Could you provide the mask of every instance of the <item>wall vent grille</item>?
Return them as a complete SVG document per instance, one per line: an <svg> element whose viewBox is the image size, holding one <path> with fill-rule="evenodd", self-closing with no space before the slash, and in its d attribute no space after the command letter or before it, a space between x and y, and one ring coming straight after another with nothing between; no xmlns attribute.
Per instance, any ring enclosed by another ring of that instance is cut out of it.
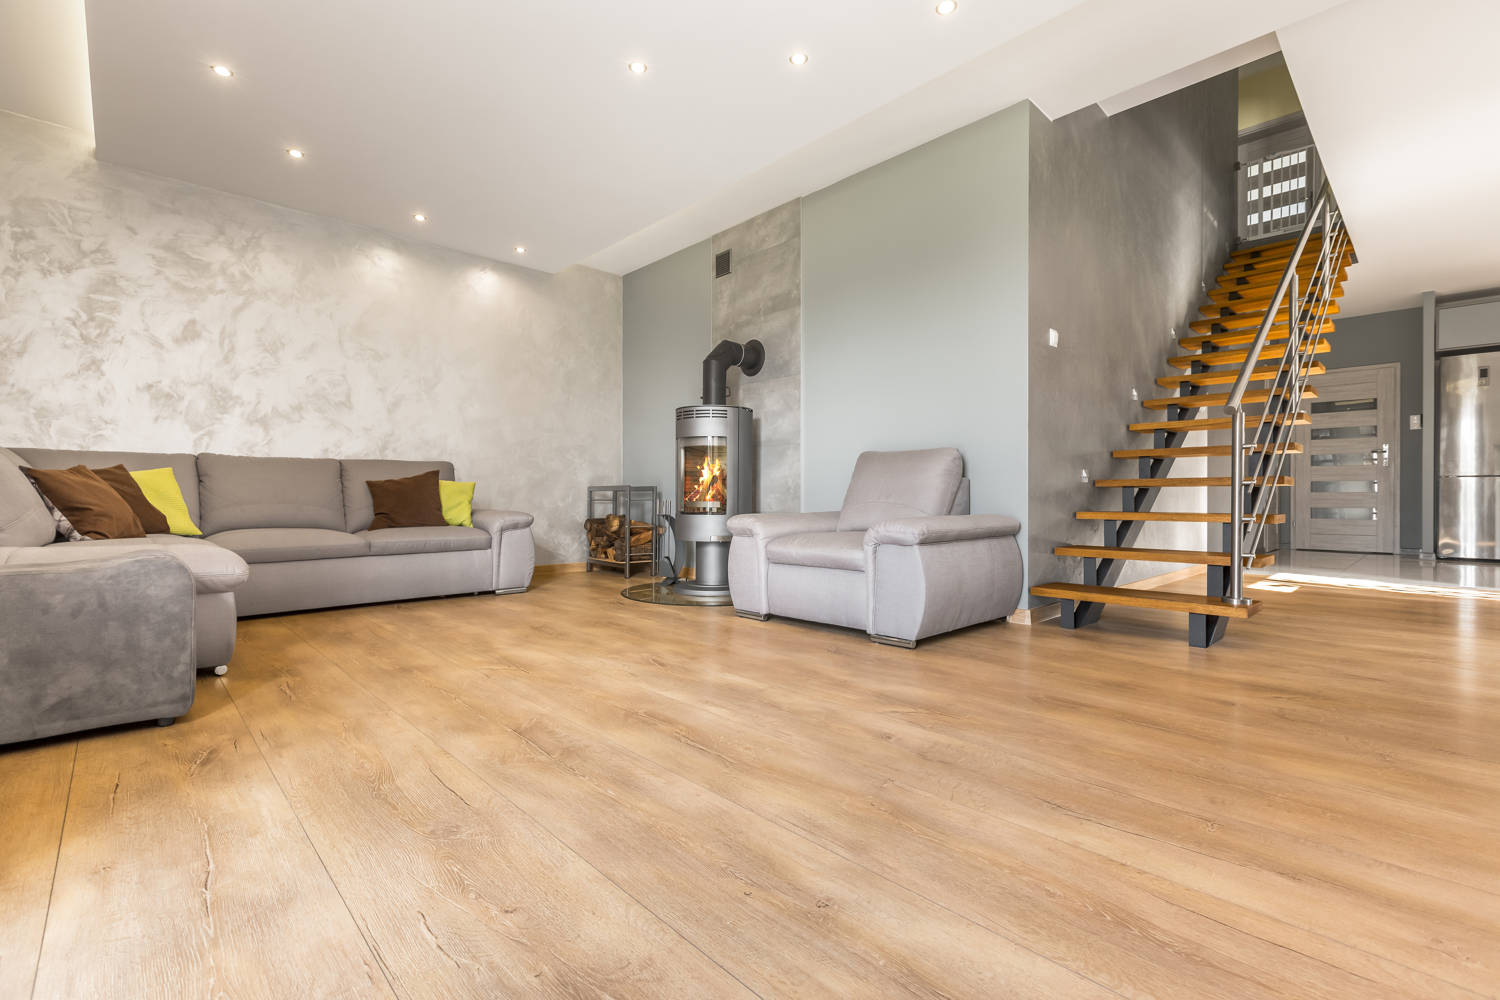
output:
<svg viewBox="0 0 1500 1000"><path fill-rule="evenodd" d="M727 249L716 254L715 259L715 278L721 278L731 273L731 250Z"/></svg>

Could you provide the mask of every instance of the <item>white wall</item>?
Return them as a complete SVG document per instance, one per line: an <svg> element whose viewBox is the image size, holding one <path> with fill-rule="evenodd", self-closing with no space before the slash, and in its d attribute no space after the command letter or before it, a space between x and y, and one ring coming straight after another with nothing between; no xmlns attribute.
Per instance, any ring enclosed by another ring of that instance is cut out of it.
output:
<svg viewBox="0 0 1500 1000"><path fill-rule="evenodd" d="M476 479L478 504L531 511L542 563L579 561L585 485L620 480L621 287L619 278L579 267L552 276L396 238L360 227L98 163L81 134L0 113L0 443L7 445L272 455L451 459L462 477Z"/></svg>

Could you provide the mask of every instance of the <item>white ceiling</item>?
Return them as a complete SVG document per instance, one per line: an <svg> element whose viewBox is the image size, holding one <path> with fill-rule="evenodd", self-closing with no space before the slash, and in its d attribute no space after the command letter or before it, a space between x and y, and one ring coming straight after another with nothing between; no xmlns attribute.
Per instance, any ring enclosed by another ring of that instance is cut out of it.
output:
<svg viewBox="0 0 1500 1000"><path fill-rule="evenodd" d="M1417 305L1424 290L1447 294L1500 287L1500 77L1494 62L1500 37L1500 3L1490 0L1357 0L1279 31L1284 55L1328 175L1346 216L1359 258L1346 286L1345 312L1352 315Z"/></svg>
<svg viewBox="0 0 1500 1000"><path fill-rule="evenodd" d="M582 262L621 274L1027 97L1052 118L1097 102L1114 111L1264 51L1267 33L1279 32L1314 130L1349 214L1363 262L1351 284L1351 305L1384 300L1384 289L1419 289L1422 261L1481 271L1493 264L1494 199L1458 223L1438 206L1444 191L1475 199L1494 162L1496 100L1484 50L1498 5L1488 0L1432 0L1419 6L1392 0L1262 0L1250 5L1214 0L961 0L958 14L939 19L930 0L767 0L740 4L679 0L256 0L87 0L94 125L99 158L549 271ZM0 0L0 107L78 127L89 118L78 98L90 94L77 0ZM1403 247L1393 236L1413 203L1427 205L1463 238L1434 237ZM1380 198L1394 181L1440 176L1417 201ZM1384 127L1398 125L1424 140L1394 152ZM236 77L221 81L207 70L214 61L233 66ZM652 67L638 78L623 67L637 57ZM785 62L798 49L812 57L800 70ZM308 159L289 163L284 148L306 148Z"/></svg>

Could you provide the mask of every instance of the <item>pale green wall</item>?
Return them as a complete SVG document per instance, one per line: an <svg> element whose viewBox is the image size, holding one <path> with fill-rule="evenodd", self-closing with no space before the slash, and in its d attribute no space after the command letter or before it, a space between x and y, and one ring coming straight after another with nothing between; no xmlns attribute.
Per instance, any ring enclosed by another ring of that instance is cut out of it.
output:
<svg viewBox="0 0 1500 1000"><path fill-rule="evenodd" d="M1028 449L1027 281L1029 104L1019 104L803 198L803 510L838 509L858 454L864 450L956 446L965 454L975 513L1004 513L1026 520Z"/></svg>
<svg viewBox="0 0 1500 1000"><path fill-rule="evenodd" d="M675 432L675 408L697 403L701 395L701 358L707 353L712 313L712 259L709 241L704 241L624 276L622 455L624 480L633 485L656 485L666 498L674 498Z"/></svg>

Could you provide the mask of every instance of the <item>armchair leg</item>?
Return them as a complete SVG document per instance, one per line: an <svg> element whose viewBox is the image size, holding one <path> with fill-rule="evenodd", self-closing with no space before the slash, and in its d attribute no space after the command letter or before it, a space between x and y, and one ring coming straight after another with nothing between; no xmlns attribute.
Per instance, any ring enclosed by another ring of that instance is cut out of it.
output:
<svg viewBox="0 0 1500 1000"><path fill-rule="evenodd" d="M212 673L216 676L225 676L228 671L228 664L222 664L212 667Z"/></svg>
<svg viewBox="0 0 1500 1000"><path fill-rule="evenodd" d="M909 649L914 649L917 645L917 641L894 637L879 635L871 633L868 637L874 642Z"/></svg>
<svg viewBox="0 0 1500 1000"><path fill-rule="evenodd" d="M177 719L173 718L162 718L156 720L156 725L159 727L164 727L173 725Z"/></svg>
<svg viewBox="0 0 1500 1000"><path fill-rule="evenodd" d="M771 617L769 613L759 613L746 610L736 609L736 614L741 617L757 621L766 621Z"/></svg>

